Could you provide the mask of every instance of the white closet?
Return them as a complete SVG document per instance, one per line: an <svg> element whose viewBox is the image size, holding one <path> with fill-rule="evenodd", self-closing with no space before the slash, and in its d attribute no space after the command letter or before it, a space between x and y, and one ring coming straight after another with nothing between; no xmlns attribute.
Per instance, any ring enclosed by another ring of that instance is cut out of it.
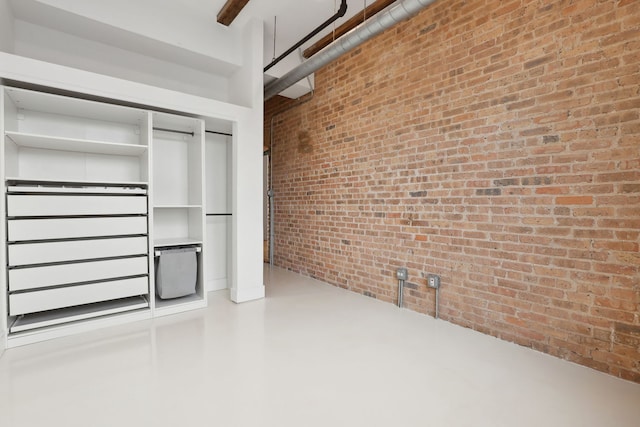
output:
<svg viewBox="0 0 640 427"><path fill-rule="evenodd" d="M0 148L3 158L0 168L3 192L1 237L3 257L1 323L8 331L7 343L10 347L105 325L169 314L206 306L207 244L221 246L220 242L207 238L205 168L205 124L200 119L11 87L0 87ZM197 247L197 277L195 294L173 299L161 299L155 296L155 259L164 249ZM227 191L218 186L227 198Z"/></svg>

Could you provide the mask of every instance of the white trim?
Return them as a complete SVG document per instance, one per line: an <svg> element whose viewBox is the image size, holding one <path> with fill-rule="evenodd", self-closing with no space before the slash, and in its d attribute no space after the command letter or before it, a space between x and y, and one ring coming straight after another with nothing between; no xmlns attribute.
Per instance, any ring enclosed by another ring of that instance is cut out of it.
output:
<svg viewBox="0 0 640 427"><path fill-rule="evenodd" d="M259 286L248 288L245 287L241 289L235 288L230 289L230 297L233 302L237 303L241 303L264 298L265 296L265 285L259 285Z"/></svg>
<svg viewBox="0 0 640 427"><path fill-rule="evenodd" d="M217 279L209 280L206 285L206 292L209 292L223 290L228 288L228 282L227 278L223 278L221 279Z"/></svg>

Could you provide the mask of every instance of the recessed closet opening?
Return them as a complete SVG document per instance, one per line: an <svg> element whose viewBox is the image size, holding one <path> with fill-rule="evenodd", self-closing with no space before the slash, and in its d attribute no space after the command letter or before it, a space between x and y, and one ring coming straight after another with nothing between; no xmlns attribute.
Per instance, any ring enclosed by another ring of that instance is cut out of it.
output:
<svg viewBox="0 0 640 427"><path fill-rule="evenodd" d="M106 325L170 314L207 306L207 291L230 288L229 257L233 216L230 193L232 154L232 121L153 111L143 106L123 106L103 100L98 101L28 89L1 86L0 103L3 160L0 167L5 195L0 211L4 224L2 235L7 284L4 294L2 325L8 330L7 345L11 347ZM170 287L184 284L183 277L189 277L189 285L176 291ZM189 263L176 264L175 260L189 258Z"/></svg>

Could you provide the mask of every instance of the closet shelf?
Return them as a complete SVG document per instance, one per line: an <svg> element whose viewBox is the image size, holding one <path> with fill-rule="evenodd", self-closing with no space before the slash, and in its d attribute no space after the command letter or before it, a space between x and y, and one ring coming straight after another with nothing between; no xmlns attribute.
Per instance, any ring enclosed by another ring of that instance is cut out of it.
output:
<svg viewBox="0 0 640 427"><path fill-rule="evenodd" d="M41 135L10 131L5 131L6 136L13 141L16 145L26 147L52 150L78 152L97 154L132 156L139 156L145 153L148 147L146 145L117 143L52 136Z"/></svg>
<svg viewBox="0 0 640 427"><path fill-rule="evenodd" d="M200 245L204 242L200 239L189 237L181 237L179 238L174 238L154 239L154 247L166 247L173 246L194 245Z"/></svg>
<svg viewBox="0 0 640 427"><path fill-rule="evenodd" d="M138 126L144 123L147 114L144 110L101 102L96 101L62 96L25 89L9 87L4 90L19 110L35 111L62 116L68 116L100 121L118 123L123 123Z"/></svg>
<svg viewBox="0 0 640 427"><path fill-rule="evenodd" d="M154 205L154 209L189 209L202 208L202 205Z"/></svg>

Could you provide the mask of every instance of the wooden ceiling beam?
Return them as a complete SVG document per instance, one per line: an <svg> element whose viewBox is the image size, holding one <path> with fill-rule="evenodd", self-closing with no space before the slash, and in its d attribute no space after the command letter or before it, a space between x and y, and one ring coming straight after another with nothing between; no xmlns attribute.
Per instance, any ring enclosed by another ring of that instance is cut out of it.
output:
<svg viewBox="0 0 640 427"><path fill-rule="evenodd" d="M349 31L362 23L367 19L378 13L396 1L397 0L378 0L352 17L333 31L322 38L303 52L304 58L309 58L317 53L325 47L332 43L336 39L347 33Z"/></svg>
<svg viewBox="0 0 640 427"><path fill-rule="evenodd" d="M227 0L225 4L221 9L217 15L217 22L226 26L229 26L238 15L243 8L245 7L249 0Z"/></svg>

